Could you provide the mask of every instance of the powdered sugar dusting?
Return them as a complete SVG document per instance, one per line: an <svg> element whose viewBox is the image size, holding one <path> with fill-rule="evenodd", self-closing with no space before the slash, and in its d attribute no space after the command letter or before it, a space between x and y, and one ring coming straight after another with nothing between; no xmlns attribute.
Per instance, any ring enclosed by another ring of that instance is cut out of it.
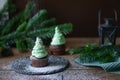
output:
<svg viewBox="0 0 120 80"><path fill-rule="evenodd" d="M64 67L61 65L55 65L53 66L40 67L36 68L38 67L34 67L30 66L26 67L26 70L30 71L29 70L33 72L37 72L46 73L44 72L48 73L46 72L51 72L55 70L58 70Z"/></svg>
<svg viewBox="0 0 120 80"><path fill-rule="evenodd" d="M14 70L19 73L26 74L46 74L55 73L63 70L66 69L66 68L68 65L69 64L67 60L63 58L51 55L51 56L48 57L48 59L49 65L48 65L44 67L35 67L31 66L30 57L26 57L18 59L17 60L13 62L12 66L13 70Z"/></svg>

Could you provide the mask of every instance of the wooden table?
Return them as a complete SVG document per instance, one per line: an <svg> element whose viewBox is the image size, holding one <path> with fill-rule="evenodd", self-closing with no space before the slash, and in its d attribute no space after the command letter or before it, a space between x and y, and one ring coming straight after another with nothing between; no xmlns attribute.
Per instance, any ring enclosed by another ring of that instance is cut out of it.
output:
<svg viewBox="0 0 120 80"><path fill-rule="evenodd" d="M97 67L87 67L80 65L75 62L74 63L74 59L79 55L64 55L60 56L63 57L69 60L70 61L70 65L69 68L68 68L62 72L56 73L57 74L43 75L25 75L14 72L11 68L12 61L14 61L14 60L22 57L29 56L31 53L30 52L26 53L21 53L21 54L17 52L16 53L16 49L14 50L15 55L10 57L2 58L0 58L0 80L120 80L120 76L119 74L115 74L107 73L102 69ZM67 49L72 48L70 47L75 47L84 45L88 43L93 42L97 44L98 44L98 38L67 38ZM120 42L118 37L117 42L118 45Z"/></svg>

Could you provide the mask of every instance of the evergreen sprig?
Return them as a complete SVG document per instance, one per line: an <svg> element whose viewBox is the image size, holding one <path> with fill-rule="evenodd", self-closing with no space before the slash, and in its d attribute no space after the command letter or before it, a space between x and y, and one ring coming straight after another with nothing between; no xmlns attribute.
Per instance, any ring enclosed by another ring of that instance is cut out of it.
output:
<svg viewBox="0 0 120 80"><path fill-rule="evenodd" d="M43 21L48 18L47 11L43 9L44 10L41 10L34 16L28 21L28 25L27 25L25 30L28 31L31 27L36 26L37 23L41 23Z"/></svg>
<svg viewBox="0 0 120 80"><path fill-rule="evenodd" d="M1 37L0 36L0 40L11 39L11 40L14 39L18 38L24 35L26 35L28 37L34 37L38 36L42 38L52 38L54 33L54 30L56 26L48 27L49 28L44 28L37 30L30 30L27 34L24 30L24 28L26 24L26 22L25 22L18 27L20 28L16 28L18 29L14 32L8 34ZM71 23L68 23L64 24L58 25L62 33L66 35L68 33L72 31L72 24Z"/></svg>
<svg viewBox="0 0 120 80"><path fill-rule="evenodd" d="M21 20L20 18L20 23L25 22L23 21L28 21L31 16L31 13L34 8L35 8L35 4L33 2L29 2L26 6L24 11L22 13Z"/></svg>
<svg viewBox="0 0 120 80"><path fill-rule="evenodd" d="M3 27L4 27L1 33L1 35L5 35L11 33L11 32L16 30L19 26L20 25L22 24L29 19L30 15L31 12L35 5L31 2L27 4L24 11L20 12L19 14L14 17L13 17L4 24ZM11 3L12 4L10 1L12 0L9 1L10 0L8 0L9 2L9 5ZM25 25L25 27L26 27L26 26Z"/></svg>
<svg viewBox="0 0 120 80"><path fill-rule="evenodd" d="M82 47L72 48L69 50L69 53L72 54L78 53L79 54L79 58L81 62L86 63L84 62L88 63L98 61L102 63L111 62L117 60L120 54L120 45L116 45L102 46L96 46L92 44L93 45L89 44L87 45Z"/></svg>
<svg viewBox="0 0 120 80"><path fill-rule="evenodd" d="M21 16L21 14L18 15L14 17L10 20L5 23L3 27L4 27L1 33L2 36L8 34L13 31L16 26L14 25L18 24Z"/></svg>
<svg viewBox="0 0 120 80"><path fill-rule="evenodd" d="M35 25L38 26L40 28L50 27L51 26L56 25L56 19L54 18L49 19L45 20L39 24Z"/></svg>
<svg viewBox="0 0 120 80"><path fill-rule="evenodd" d="M32 31L27 34L27 36L38 36L42 38L52 38L55 30L54 30L56 26L56 25L54 26L49 27L45 28L42 28L38 30ZM62 33L66 35L67 34L72 31L72 24L70 23L64 23L66 24L57 25L57 27L58 25Z"/></svg>
<svg viewBox="0 0 120 80"><path fill-rule="evenodd" d="M48 17L48 13L46 9L42 9L34 15L32 17L31 13L34 8L35 8L35 4L31 2L27 4L24 11L21 12L17 15L13 17L9 20L3 25L1 26L5 28L0 28L2 29L0 33L1 37L0 38L0 46L4 47L10 45L8 44L15 43L16 45L16 46L20 52L25 51L25 49L31 49L33 46L34 38L37 36L42 37L40 38L47 40L45 39L52 38L52 35L53 37L55 27L58 26L63 34L65 35L71 32L72 30L72 25L71 23L67 23L58 25L56 23L56 19L54 18L50 18Z"/></svg>

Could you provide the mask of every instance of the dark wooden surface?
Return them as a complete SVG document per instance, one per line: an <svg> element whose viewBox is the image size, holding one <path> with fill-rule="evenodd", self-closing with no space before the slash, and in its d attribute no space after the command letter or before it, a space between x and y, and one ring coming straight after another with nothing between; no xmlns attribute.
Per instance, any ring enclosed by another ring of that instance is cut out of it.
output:
<svg viewBox="0 0 120 80"><path fill-rule="evenodd" d="M26 53L20 53L16 51L18 50L14 49L13 50L15 54L14 56L4 58L0 58L0 80L120 80L120 76L119 74L115 74L107 73L103 70L101 68L95 67L87 67L80 65L78 65L78 64L74 62L74 59L79 55L70 55L67 54L65 55L60 56L63 57L69 60L70 61L70 65L69 68L68 68L62 72L56 73L57 74L43 75L25 75L14 72L11 68L12 61L13 61L19 58L31 55L31 53L30 52ZM94 42L94 43L98 44L98 38L68 38L67 41L67 49L72 48L70 47L75 47L84 45L89 42ZM120 44L120 38L117 39L117 44Z"/></svg>

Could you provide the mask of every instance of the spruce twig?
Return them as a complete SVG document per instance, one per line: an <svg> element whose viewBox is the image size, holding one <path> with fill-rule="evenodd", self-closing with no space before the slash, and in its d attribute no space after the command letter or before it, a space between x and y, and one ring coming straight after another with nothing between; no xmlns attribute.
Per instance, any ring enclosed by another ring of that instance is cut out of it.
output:
<svg viewBox="0 0 120 80"><path fill-rule="evenodd" d="M117 60L120 55L120 45L111 45L107 46L92 46L94 47L88 46L90 47L86 46L74 48L71 48L69 51L70 54L74 54L78 53L79 55L79 57L80 61L84 63L85 62L89 62L87 63L91 62L98 61L102 63L111 62Z"/></svg>
<svg viewBox="0 0 120 80"><path fill-rule="evenodd" d="M0 46L5 46L7 42L8 43L11 43L12 40L12 43L15 43L17 48L18 48L18 50L22 51L22 49L27 48L31 49L32 45L34 44L33 41L34 43L33 39L37 36L41 37L43 39L51 38L53 36L54 32L54 28L57 26L59 27L62 33L66 35L67 34L72 31L72 25L73 24L69 23L58 25L56 25L56 19L54 18L50 18L49 20L48 15L48 14L47 10L43 9L41 10L33 16L31 18L31 12L35 6L31 1L30 4L29 2L25 8L25 10L21 12L10 20L7 21L5 25L2 26L5 28L1 28L2 30L0 40ZM29 47L30 45L31 47Z"/></svg>

